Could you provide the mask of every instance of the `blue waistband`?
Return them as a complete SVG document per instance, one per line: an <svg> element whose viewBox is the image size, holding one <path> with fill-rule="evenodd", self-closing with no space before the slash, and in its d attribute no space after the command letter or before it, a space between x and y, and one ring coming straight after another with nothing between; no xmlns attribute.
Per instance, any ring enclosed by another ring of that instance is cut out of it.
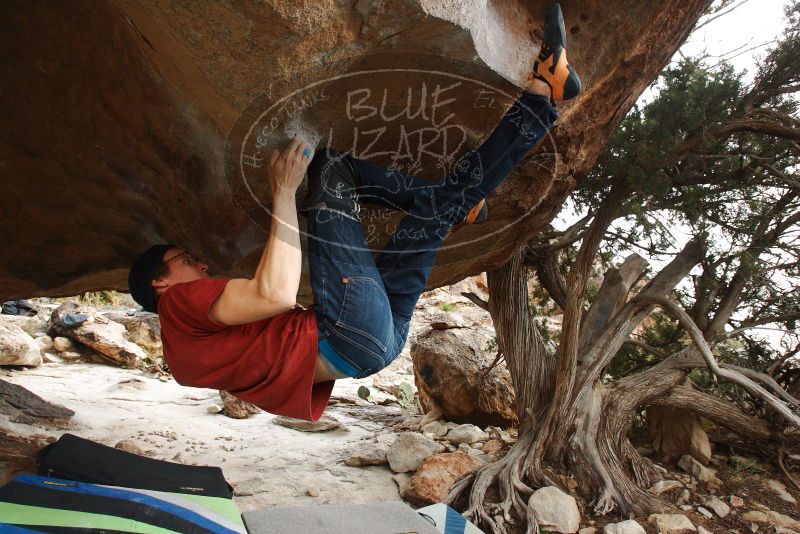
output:
<svg viewBox="0 0 800 534"><path fill-rule="evenodd" d="M348 377L352 377L358 375L360 371L344 361L334 349L328 344L327 340L323 339L318 342L319 349L331 365L344 375Z"/></svg>

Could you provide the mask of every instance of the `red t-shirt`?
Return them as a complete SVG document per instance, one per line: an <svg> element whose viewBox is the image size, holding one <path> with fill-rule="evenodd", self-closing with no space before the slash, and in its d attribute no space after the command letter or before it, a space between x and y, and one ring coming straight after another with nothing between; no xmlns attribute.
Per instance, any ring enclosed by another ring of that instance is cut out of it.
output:
<svg viewBox="0 0 800 534"><path fill-rule="evenodd" d="M208 309L226 286L228 279L205 278L172 286L160 297L158 304L164 355L174 378L181 385L225 390L271 413L315 421L320 418L330 397L334 381L313 384L318 348L316 317L312 311L296 308L276 316L248 324L229 326L214 322L209 316Z"/></svg>

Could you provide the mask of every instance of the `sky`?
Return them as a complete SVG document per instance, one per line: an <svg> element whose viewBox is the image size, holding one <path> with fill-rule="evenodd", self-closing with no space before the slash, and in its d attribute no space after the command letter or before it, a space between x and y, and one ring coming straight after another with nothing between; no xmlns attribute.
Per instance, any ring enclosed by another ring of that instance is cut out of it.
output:
<svg viewBox="0 0 800 534"><path fill-rule="evenodd" d="M672 60L680 60L680 54L687 56L709 55L707 61L710 66L720 61L730 64L739 72L746 72L745 80L751 81L754 70L754 61L768 49L770 44L781 34L785 25L785 17L783 9L787 2L783 0L746 0L742 2L736 2L730 7L737 6L726 14L712 21L693 33ZM642 95L639 104L643 104L653 98L653 92L649 90ZM700 20L699 25L709 19L707 17Z"/></svg>
<svg viewBox="0 0 800 534"><path fill-rule="evenodd" d="M712 21L693 33L672 60L679 61L682 55L687 56L707 55L707 64L712 65L721 61L731 64L738 72L745 72L745 80L750 83L755 70L755 63L769 48L771 43L782 34L786 23L783 9L788 0L746 0L733 3L738 6L728 13ZM556 228L564 229L582 217L584 213L575 214L568 199L565 207L553 223ZM660 259L648 258L655 273L672 258L668 255ZM638 104L643 105L652 100L658 90L657 86L647 90L641 97ZM765 330L758 333L771 343L778 345L779 333ZM672 230L679 241L687 241L691 237L680 228L676 227ZM615 263L621 262L623 258L617 258ZM704 18L697 24L701 24L708 18Z"/></svg>
<svg viewBox="0 0 800 534"><path fill-rule="evenodd" d="M707 25L694 32L680 50L686 55L700 54L705 50L710 54L720 56L739 71L752 69L753 58L766 50L764 44L773 41L783 30L785 17L783 11L785 0L747 0L728 14L712 21ZM730 58L723 57L736 49ZM755 51L750 49L756 47Z"/></svg>

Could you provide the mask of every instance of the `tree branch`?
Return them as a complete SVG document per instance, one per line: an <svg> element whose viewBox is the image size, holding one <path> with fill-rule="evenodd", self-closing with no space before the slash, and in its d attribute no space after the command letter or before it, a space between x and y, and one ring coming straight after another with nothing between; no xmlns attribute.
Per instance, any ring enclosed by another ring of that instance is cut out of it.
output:
<svg viewBox="0 0 800 534"><path fill-rule="evenodd" d="M653 303L676 316L690 335L692 339L712 373L739 385L755 397L763 400L792 424L800 428L800 418L789 409L785 404L754 381L737 371L720 367L716 361L702 333L686 312L666 297L650 293L640 300L641 305Z"/></svg>
<svg viewBox="0 0 800 534"><path fill-rule="evenodd" d="M700 416L708 418L731 431L748 439L754 439L762 441L772 441L776 438L775 434L764 420L758 417L748 415L734 404L709 394L685 385L680 385L671 389L668 395L659 399L651 404L684 409Z"/></svg>

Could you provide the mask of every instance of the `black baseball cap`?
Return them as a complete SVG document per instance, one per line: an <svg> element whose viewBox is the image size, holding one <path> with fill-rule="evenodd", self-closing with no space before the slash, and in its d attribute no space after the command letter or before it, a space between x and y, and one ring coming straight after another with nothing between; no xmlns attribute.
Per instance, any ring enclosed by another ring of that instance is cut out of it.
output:
<svg viewBox="0 0 800 534"><path fill-rule="evenodd" d="M134 262L130 270L128 278L128 283L129 291L134 300L146 310L153 313L157 313L155 290L152 285L152 281L157 277L156 273L158 269L163 262L163 257L166 251L176 247L171 244L159 244L151 247L141 254Z"/></svg>

